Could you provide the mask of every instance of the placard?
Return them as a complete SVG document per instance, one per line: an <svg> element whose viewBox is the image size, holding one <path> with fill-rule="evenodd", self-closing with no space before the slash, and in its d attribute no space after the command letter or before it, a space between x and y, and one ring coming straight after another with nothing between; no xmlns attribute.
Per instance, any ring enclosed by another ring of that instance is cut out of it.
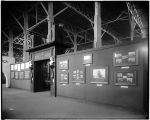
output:
<svg viewBox="0 0 150 120"><path fill-rule="evenodd" d="M138 65L138 50L132 50L128 51L119 51L114 53L113 56L113 62L114 66L125 66L134 65Z"/></svg>
<svg viewBox="0 0 150 120"><path fill-rule="evenodd" d="M23 79L24 77L24 72L22 71L20 72L19 73L19 79Z"/></svg>
<svg viewBox="0 0 150 120"><path fill-rule="evenodd" d="M14 79L15 77L15 73L13 72L11 72L11 79Z"/></svg>
<svg viewBox="0 0 150 120"><path fill-rule="evenodd" d="M96 83L104 84L108 84L108 67L98 66L96 67L91 67L91 74L92 78L90 83L95 83L98 84Z"/></svg>
<svg viewBox="0 0 150 120"><path fill-rule="evenodd" d="M79 83L85 83L85 68L79 68L74 70L73 69L72 76L72 82Z"/></svg>
<svg viewBox="0 0 150 120"><path fill-rule="evenodd" d="M84 54L82 57L83 64L92 64L92 53L88 53L90 54Z"/></svg>
<svg viewBox="0 0 150 120"><path fill-rule="evenodd" d="M62 60L64 61L59 61L59 69L68 69L68 60Z"/></svg>
<svg viewBox="0 0 150 120"><path fill-rule="evenodd" d="M60 76L59 74L60 78L60 83L64 84L64 83L68 84L69 82L69 78L67 77L69 77L68 73L69 75L68 71L60 71Z"/></svg>
<svg viewBox="0 0 150 120"><path fill-rule="evenodd" d="M15 72L15 79L18 79L19 78L18 73L19 72Z"/></svg>
<svg viewBox="0 0 150 120"><path fill-rule="evenodd" d="M26 79L30 79L30 71L25 71L24 74L24 78Z"/></svg>
<svg viewBox="0 0 150 120"><path fill-rule="evenodd" d="M136 71L120 71L113 73L115 74L114 78L115 80L115 85L136 85Z"/></svg>

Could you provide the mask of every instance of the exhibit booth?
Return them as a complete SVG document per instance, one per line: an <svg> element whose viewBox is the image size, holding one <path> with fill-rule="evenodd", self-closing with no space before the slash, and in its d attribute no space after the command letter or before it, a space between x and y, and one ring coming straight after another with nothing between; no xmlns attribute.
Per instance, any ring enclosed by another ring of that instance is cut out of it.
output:
<svg viewBox="0 0 150 120"><path fill-rule="evenodd" d="M148 40L142 40L138 42L132 42L124 44L117 45L105 46L96 49L92 49L71 53L60 55L57 56L57 95L62 96L79 99L87 101L90 101L98 103L104 103L114 105L118 105L124 107L141 111L148 111Z"/></svg>

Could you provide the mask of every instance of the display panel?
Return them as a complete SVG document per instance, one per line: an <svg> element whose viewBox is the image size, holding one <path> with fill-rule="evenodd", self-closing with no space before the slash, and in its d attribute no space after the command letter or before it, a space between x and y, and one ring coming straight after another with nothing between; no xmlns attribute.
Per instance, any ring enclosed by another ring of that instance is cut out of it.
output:
<svg viewBox="0 0 150 120"><path fill-rule="evenodd" d="M82 58L83 62L83 64L92 64L92 53L88 54L84 54Z"/></svg>
<svg viewBox="0 0 150 120"><path fill-rule="evenodd" d="M18 77L18 72L15 72L15 79L18 79L19 75Z"/></svg>
<svg viewBox="0 0 150 120"><path fill-rule="evenodd" d="M20 67L21 67L19 63L18 65L18 71L20 71Z"/></svg>
<svg viewBox="0 0 150 120"><path fill-rule="evenodd" d="M24 74L24 78L26 79L30 79L30 71L25 71Z"/></svg>
<svg viewBox="0 0 150 120"><path fill-rule="evenodd" d="M11 72L11 79L14 79L15 77L15 72Z"/></svg>
<svg viewBox="0 0 150 120"><path fill-rule="evenodd" d="M59 61L59 69L68 69L68 60L62 60L64 61Z"/></svg>
<svg viewBox="0 0 150 120"><path fill-rule="evenodd" d="M115 85L136 85L136 77L137 79L136 75L136 71L120 71L113 73L115 74L114 77L115 81Z"/></svg>
<svg viewBox="0 0 150 120"><path fill-rule="evenodd" d="M25 68L25 64L23 63L21 63L21 69L24 69Z"/></svg>
<svg viewBox="0 0 150 120"><path fill-rule="evenodd" d="M25 64L25 68L29 68L30 64L29 66L29 62L28 62L26 63Z"/></svg>
<svg viewBox="0 0 150 120"><path fill-rule="evenodd" d="M73 70L72 75L72 82L74 82L79 83L77 82L81 83L85 83L85 68L80 68Z"/></svg>
<svg viewBox="0 0 150 120"><path fill-rule="evenodd" d="M11 65L11 70L14 70L14 65Z"/></svg>
<svg viewBox="0 0 150 120"><path fill-rule="evenodd" d="M24 77L24 72L22 71L20 72L19 73L19 79L23 79Z"/></svg>
<svg viewBox="0 0 150 120"><path fill-rule="evenodd" d="M113 60L114 66L124 66L133 65L137 65L138 63L138 50L131 50L129 51L119 51L114 53L113 56Z"/></svg>
<svg viewBox="0 0 150 120"><path fill-rule="evenodd" d="M108 67L98 66L96 67L92 67L91 70L91 74L92 78L90 83L97 83L104 84L108 84Z"/></svg>
<svg viewBox="0 0 150 120"><path fill-rule="evenodd" d="M69 75L68 71L60 71L60 83L64 83L68 84L69 82L69 78L67 77L69 77L68 73Z"/></svg>

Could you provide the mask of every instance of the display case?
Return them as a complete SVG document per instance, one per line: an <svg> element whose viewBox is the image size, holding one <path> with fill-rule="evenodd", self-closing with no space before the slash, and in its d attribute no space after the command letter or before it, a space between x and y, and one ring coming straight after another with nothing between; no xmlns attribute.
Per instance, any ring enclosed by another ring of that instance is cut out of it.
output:
<svg viewBox="0 0 150 120"><path fill-rule="evenodd" d="M68 69L69 69L68 62L68 60L61 60L63 61L59 61L59 69L65 69L63 70Z"/></svg>
<svg viewBox="0 0 150 120"><path fill-rule="evenodd" d="M59 83L64 84L68 84L69 82L69 75L68 71L64 70L61 70L59 74L59 78L60 76L59 81L60 79Z"/></svg>
<svg viewBox="0 0 150 120"><path fill-rule="evenodd" d="M92 77L90 83L106 84L108 84L108 67L104 66L97 66L95 67L91 67L91 75Z"/></svg>
<svg viewBox="0 0 150 120"><path fill-rule="evenodd" d="M72 82L77 83L85 83L85 68L76 68L78 69L74 69L72 72Z"/></svg>
<svg viewBox="0 0 150 120"><path fill-rule="evenodd" d="M125 70L127 71L118 71L114 73L115 85L128 85L126 86L132 85L136 85L136 80L137 82L136 78L137 80L136 74L137 76L137 71Z"/></svg>
<svg viewBox="0 0 150 120"><path fill-rule="evenodd" d="M127 66L134 65L138 65L138 50L125 50L123 51L118 51L113 53L113 62L114 66Z"/></svg>

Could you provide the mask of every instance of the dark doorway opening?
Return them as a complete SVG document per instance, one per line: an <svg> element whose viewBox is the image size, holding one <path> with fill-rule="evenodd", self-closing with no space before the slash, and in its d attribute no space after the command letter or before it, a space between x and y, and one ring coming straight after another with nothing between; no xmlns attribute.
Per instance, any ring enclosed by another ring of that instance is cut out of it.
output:
<svg viewBox="0 0 150 120"><path fill-rule="evenodd" d="M49 60L43 60L41 61L36 61L34 64L34 92L38 92L51 90L51 84L50 73Z"/></svg>

